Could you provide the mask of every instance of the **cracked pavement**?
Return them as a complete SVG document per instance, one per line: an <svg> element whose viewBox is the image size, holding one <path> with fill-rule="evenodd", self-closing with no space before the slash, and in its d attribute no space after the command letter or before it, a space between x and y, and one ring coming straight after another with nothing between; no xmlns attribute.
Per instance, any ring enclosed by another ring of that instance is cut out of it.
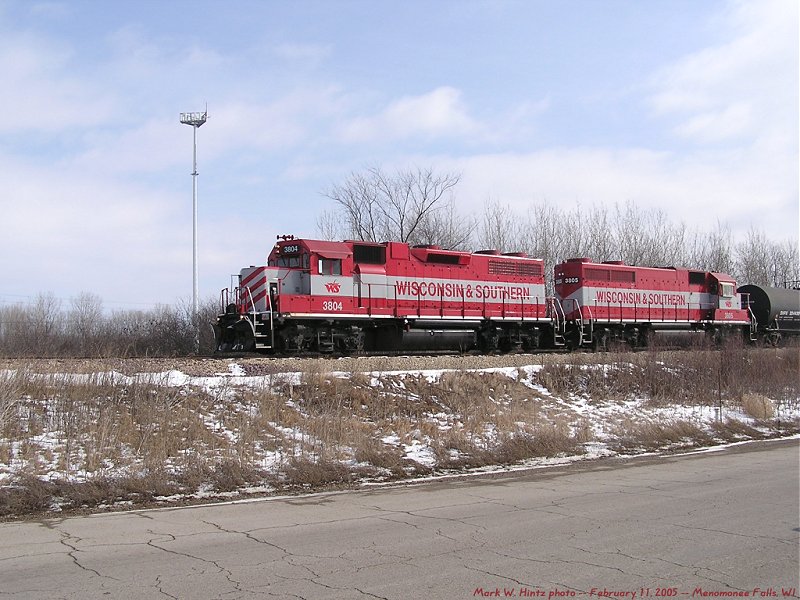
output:
<svg viewBox="0 0 800 600"><path fill-rule="evenodd" d="M443 599L473 598L496 592L521 597L528 590L575 592L575 597L598 598L592 588L629 591L678 587L678 594L691 598L697 588L711 592L743 591L793 588L798 598L798 539L800 528L799 446L797 439L738 446L721 451L682 456L603 460L556 468L357 491L184 508L174 508L0 524L0 598L193 598L403 599L410 598Z"/></svg>

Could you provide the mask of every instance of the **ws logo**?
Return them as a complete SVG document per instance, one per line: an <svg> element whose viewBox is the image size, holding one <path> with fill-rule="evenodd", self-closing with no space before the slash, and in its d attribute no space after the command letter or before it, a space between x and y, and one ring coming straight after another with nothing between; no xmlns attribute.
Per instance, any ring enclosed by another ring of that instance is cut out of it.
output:
<svg viewBox="0 0 800 600"><path fill-rule="evenodd" d="M339 282L334 281L332 282L325 283L325 287L328 292L336 294L340 293L341 285Z"/></svg>

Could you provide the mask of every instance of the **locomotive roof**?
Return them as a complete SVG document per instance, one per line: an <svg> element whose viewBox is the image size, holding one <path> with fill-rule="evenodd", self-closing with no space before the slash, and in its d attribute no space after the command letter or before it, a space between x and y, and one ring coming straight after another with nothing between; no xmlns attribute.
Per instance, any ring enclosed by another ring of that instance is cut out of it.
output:
<svg viewBox="0 0 800 600"><path fill-rule="evenodd" d="M352 254L352 250L348 243L306 239L302 241L306 246L310 252L318 254L326 258L344 258Z"/></svg>
<svg viewBox="0 0 800 600"><path fill-rule="evenodd" d="M714 272L710 272L711 275L720 282L731 283L736 283L735 279L731 276L727 274L723 273Z"/></svg>

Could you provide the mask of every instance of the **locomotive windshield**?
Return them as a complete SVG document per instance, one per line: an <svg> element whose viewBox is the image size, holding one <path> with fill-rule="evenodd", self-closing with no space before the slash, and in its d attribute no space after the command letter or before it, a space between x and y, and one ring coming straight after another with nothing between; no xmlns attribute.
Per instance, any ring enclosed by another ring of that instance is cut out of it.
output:
<svg viewBox="0 0 800 600"><path fill-rule="evenodd" d="M309 261L309 255L305 253L304 254L292 255L283 255L269 260L269 266L275 266L287 268L299 268L308 269L310 264Z"/></svg>

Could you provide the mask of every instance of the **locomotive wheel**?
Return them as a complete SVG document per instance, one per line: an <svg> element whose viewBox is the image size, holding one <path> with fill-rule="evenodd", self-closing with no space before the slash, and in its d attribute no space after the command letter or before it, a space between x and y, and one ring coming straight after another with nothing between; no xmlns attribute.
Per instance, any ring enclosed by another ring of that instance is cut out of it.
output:
<svg viewBox="0 0 800 600"><path fill-rule="evenodd" d="M573 326L566 332L565 336L565 343L567 348L571 351L580 348L582 335L579 327Z"/></svg>
<svg viewBox="0 0 800 600"><path fill-rule="evenodd" d="M499 343L499 331L494 327L488 327L479 332L479 346L482 352L486 354L493 354L497 352Z"/></svg>
<svg viewBox="0 0 800 600"><path fill-rule="evenodd" d="M610 335L607 330L603 329L595 333L595 338L594 342L593 349L598 352L608 352L609 348L609 339Z"/></svg>
<svg viewBox="0 0 800 600"><path fill-rule="evenodd" d="M338 350L344 354L356 353L357 354L363 352L365 347L365 332L359 327L353 327L349 330L342 333L344 334L338 338Z"/></svg>

